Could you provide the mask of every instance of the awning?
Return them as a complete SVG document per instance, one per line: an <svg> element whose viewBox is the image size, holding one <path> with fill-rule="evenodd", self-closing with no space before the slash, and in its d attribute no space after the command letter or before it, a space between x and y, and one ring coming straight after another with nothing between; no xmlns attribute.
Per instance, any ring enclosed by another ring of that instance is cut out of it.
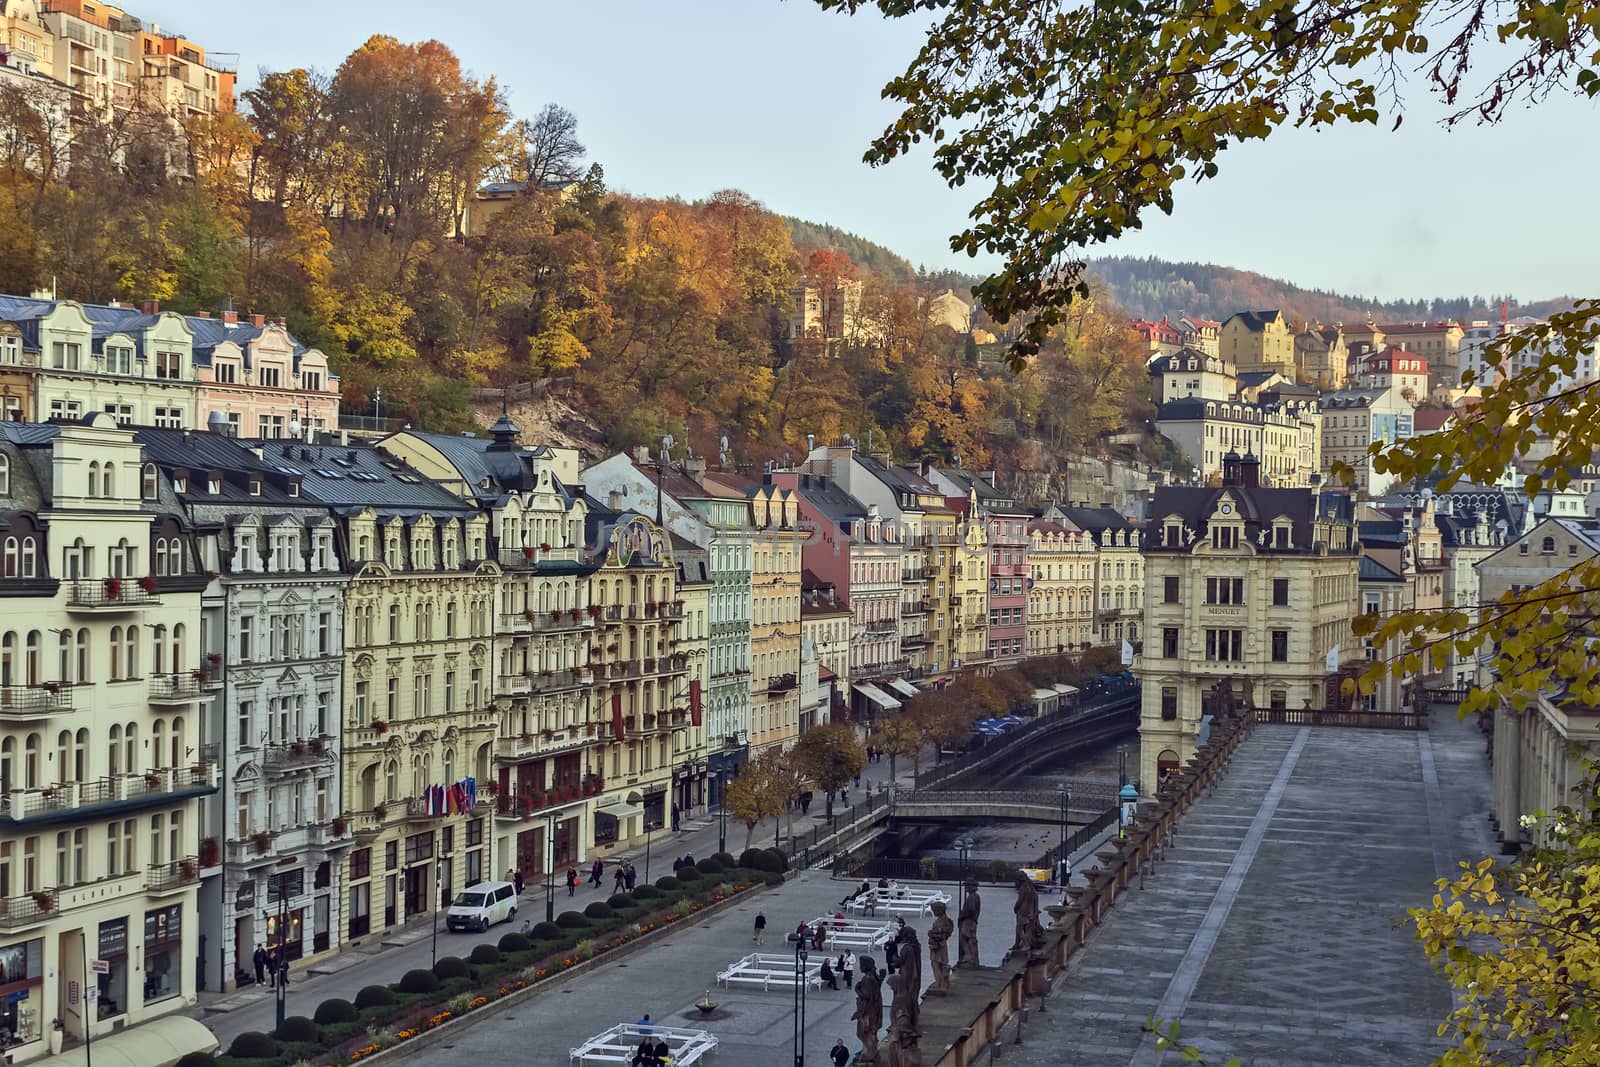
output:
<svg viewBox="0 0 1600 1067"><path fill-rule="evenodd" d="M902 707L900 702L873 685L862 683L854 686L856 691L884 710L894 710Z"/></svg>
<svg viewBox="0 0 1600 1067"><path fill-rule="evenodd" d="M1032 698L1036 701L1043 701L1056 699L1057 695L1054 690L1046 689L1034 689Z"/></svg>
<svg viewBox="0 0 1600 1067"><path fill-rule="evenodd" d="M642 806L622 801L617 801L612 803L595 807L594 812L597 817L602 816L620 819L644 814Z"/></svg>
<svg viewBox="0 0 1600 1067"><path fill-rule="evenodd" d="M1077 687L1061 683L1057 683L1052 687L1057 695L1070 695L1078 692Z"/></svg>
<svg viewBox="0 0 1600 1067"><path fill-rule="evenodd" d="M903 679L896 678L890 679L887 683L891 688L909 698L913 698L919 695L920 691L916 686Z"/></svg>
<svg viewBox="0 0 1600 1067"><path fill-rule="evenodd" d="M213 1051L219 1047L219 1042L209 1029L196 1020L185 1016L173 1015L128 1028L120 1032L94 1037L92 1045L92 1056L96 1067L170 1067L188 1053ZM80 1046L51 1058L62 1067L87 1067L88 1059Z"/></svg>

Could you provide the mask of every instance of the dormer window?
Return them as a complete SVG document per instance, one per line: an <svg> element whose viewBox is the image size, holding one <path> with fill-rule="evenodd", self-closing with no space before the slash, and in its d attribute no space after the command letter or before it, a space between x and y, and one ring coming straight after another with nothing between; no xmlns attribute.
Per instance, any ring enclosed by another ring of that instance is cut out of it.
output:
<svg viewBox="0 0 1600 1067"><path fill-rule="evenodd" d="M187 492L187 477L182 474L176 474L173 479L173 486L176 493L181 494Z"/></svg>
<svg viewBox="0 0 1600 1067"><path fill-rule="evenodd" d="M318 371L303 371L301 377L301 386L304 390L311 391L322 391L322 374Z"/></svg>
<svg viewBox="0 0 1600 1067"><path fill-rule="evenodd" d="M106 374L131 375L133 371L133 349L129 347L120 345L107 345L105 349L104 365Z"/></svg>
<svg viewBox="0 0 1600 1067"><path fill-rule="evenodd" d="M250 477L248 484L249 495L254 496L260 496L262 491L262 483L260 479L256 477Z"/></svg>
<svg viewBox="0 0 1600 1067"><path fill-rule="evenodd" d="M157 351L155 355L155 377L159 379L170 379L175 380L181 377L181 353L173 351Z"/></svg>
<svg viewBox="0 0 1600 1067"><path fill-rule="evenodd" d="M281 387L282 371L280 367L273 365L261 365L257 371L257 385L269 387Z"/></svg>
<svg viewBox="0 0 1600 1067"><path fill-rule="evenodd" d="M1239 548L1240 536L1239 526L1232 524L1214 525L1211 530L1211 537L1214 547L1220 549L1235 549Z"/></svg>
<svg viewBox="0 0 1600 1067"><path fill-rule="evenodd" d="M300 497L301 483L297 480L292 480L287 483L286 489L290 497Z"/></svg>
<svg viewBox="0 0 1600 1067"><path fill-rule="evenodd" d="M1163 538L1163 546L1171 548L1181 546L1183 529L1181 523L1169 522L1164 525Z"/></svg>
<svg viewBox="0 0 1600 1067"><path fill-rule="evenodd" d="M222 482L220 476L214 474L210 474L207 480L207 491L209 494L216 495L220 494L222 490Z"/></svg>
<svg viewBox="0 0 1600 1067"><path fill-rule="evenodd" d="M238 366L230 361L222 361L214 364L213 368L214 380L219 383L236 383L238 379Z"/></svg>

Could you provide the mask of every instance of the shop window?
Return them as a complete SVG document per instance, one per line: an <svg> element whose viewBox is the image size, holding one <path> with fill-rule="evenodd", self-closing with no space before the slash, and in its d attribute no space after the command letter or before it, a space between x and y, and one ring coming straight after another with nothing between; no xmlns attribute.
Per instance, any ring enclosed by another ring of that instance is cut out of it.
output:
<svg viewBox="0 0 1600 1067"><path fill-rule="evenodd" d="M178 996L182 990L182 938L181 933L182 905L172 905L145 912L144 969L144 987L143 1004L148 1004Z"/></svg>
<svg viewBox="0 0 1600 1067"><path fill-rule="evenodd" d="M109 968L107 973L97 975L98 994L96 1020L104 1020L127 1013L128 949L127 924L126 917L100 922L98 929L97 959L105 961Z"/></svg>

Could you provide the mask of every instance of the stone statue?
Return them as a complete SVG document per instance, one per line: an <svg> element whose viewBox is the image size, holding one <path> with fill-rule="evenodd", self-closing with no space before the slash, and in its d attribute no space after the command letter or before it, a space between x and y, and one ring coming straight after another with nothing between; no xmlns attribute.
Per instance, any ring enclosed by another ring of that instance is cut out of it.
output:
<svg viewBox="0 0 1600 1067"><path fill-rule="evenodd" d="M919 1001L922 985L922 951L916 930L908 925L900 928L896 937L897 955L897 975L906 978L908 992L907 996L910 1025L914 1030L918 1025L920 1017Z"/></svg>
<svg viewBox="0 0 1600 1067"><path fill-rule="evenodd" d="M919 1040L921 1032L917 1029L918 1007L918 992L915 974L908 968L899 971L888 979L893 995L889 1036L891 1041L887 1067L921 1067Z"/></svg>
<svg viewBox="0 0 1600 1067"><path fill-rule="evenodd" d="M981 907L976 879L965 882L963 899L960 907L959 923L958 960L956 965L960 970L980 967L977 937L977 930Z"/></svg>
<svg viewBox="0 0 1600 1067"><path fill-rule="evenodd" d="M881 988L883 977L877 971L875 962L870 956L859 957L860 973L855 983L856 1008L851 1018L856 1021L856 1034L863 1047L853 1062L860 1067L877 1067L879 1061L878 1034L883 1022L883 1005Z"/></svg>
<svg viewBox="0 0 1600 1067"><path fill-rule="evenodd" d="M1043 948L1044 941L1043 930L1040 923L1038 897L1032 881L1023 871L1018 870L1015 876L1017 899L1014 906L1015 920L1015 942L1006 955L1023 954L1031 958Z"/></svg>
<svg viewBox="0 0 1600 1067"><path fill-rule="evenodd" d="M955 930L955 924L948 916L946 903L936 901L932 905L934 918L928 933L929 960L934 977L928 991L929 995L943 995L949 991L950 966L948 942Z"/></svg>

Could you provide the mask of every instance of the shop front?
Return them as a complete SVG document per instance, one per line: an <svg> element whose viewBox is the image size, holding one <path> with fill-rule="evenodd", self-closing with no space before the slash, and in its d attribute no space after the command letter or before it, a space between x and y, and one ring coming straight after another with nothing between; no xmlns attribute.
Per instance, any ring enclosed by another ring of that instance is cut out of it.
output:
<svg viewBox="0 0 1600 1067"><path fill-rule="evenodd" d="M0 1052L20 1051L44 1039L43 985L44 975L44 940L39 938L0 946Z"/></svg>

